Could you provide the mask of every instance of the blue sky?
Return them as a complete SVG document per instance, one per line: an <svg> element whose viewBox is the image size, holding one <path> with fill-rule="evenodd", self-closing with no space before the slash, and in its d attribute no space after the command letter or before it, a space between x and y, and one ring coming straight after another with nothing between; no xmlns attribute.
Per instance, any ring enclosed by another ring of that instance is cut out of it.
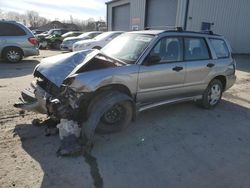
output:
<svg viewBox="0 0 250 188"><path fill-rule="evenodd" d="M83 20L87 19L91 17L97 20L100 18L104 19L106 16L106 7L105 3L109 0L0 0L0 9L3 11L13 11L21 13L25 13L28 10L33 10L39 13L39 15L47 18L51 20L57 19L58 20L69 20L71 15L77 19Z"/></svg>

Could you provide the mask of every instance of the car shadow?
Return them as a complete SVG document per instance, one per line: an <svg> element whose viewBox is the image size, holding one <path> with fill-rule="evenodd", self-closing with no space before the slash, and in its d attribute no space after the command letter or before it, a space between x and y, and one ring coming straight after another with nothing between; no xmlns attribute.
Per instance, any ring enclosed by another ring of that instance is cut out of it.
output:
<svg viewBox="0 0 250 188"><path fill-rule="evenodd" d="M40 61L36 60L25 59L20 62L21 63L10 64L12 63L7 63L3 61L0 61L0 79L3 78L8 78L19 77L28 75L32 74L33 71L36 66L36 65L40 63Z"/></svg>
<svg viewBox="0 0 250 188"><path fill-rule="evenodd" d="M250 184L250 180L242 177L248 177L250 171L249 167L250 159L249 147L250 139L250 128L249 124L250 114L250 109L222 99L221 103L215 110L203 110L190 103L186 103L160 107L146 111L140 114L136 122L133 122L129 128L119 133L107 135L97 135L95 146L91 154L96 157L97 162L96 166L104 182L105 187L229 187L240 187L241 182ZM20 137L23 149L35 160L39 163L44 173L41 187L93 187L89 170L91 167L84 161L84 157L61 158L56 156L56 150L59 146L59 137L45 137L43 133L45 127L36 127L29 124L18 124L15 128L14 132Z"/></svg>

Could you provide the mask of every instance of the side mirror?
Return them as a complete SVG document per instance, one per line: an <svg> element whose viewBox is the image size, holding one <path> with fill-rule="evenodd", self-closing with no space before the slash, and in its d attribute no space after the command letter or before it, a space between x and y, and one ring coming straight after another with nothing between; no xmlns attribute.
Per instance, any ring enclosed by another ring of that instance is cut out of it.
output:
<svg viewBox="0 0 250 188"><path fill-rule="evenodd" d="M153 54L151 55L147 58L146 66L147 65L151 65L158 64L161 60L160 56L158 55Z"/></svg>

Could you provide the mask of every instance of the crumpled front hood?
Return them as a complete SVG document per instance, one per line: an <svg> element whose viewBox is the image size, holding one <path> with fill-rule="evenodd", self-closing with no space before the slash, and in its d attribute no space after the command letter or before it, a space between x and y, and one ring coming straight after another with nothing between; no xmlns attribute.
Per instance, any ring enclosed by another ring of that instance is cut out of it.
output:
<svg viewBox="0 0 250 188"><path fill-rule="evenodd" d="M86 50L82 51L74 52L58 55L43 59L40 64L38 64L34 71L34 76L36 76L38 71L40 73L49 80L57 86L60 87L64 80L79 64L83 65L86 58L88 54L92 52L95 53L93 55L97 55L95 54L99 52L94 52L96 50ZM92 57L92 53L91 56Z"/></svg>

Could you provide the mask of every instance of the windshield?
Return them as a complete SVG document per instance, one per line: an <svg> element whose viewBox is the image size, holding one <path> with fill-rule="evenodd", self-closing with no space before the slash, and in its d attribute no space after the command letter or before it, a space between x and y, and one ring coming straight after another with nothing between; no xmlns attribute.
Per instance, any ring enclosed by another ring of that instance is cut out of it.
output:
<svg viewBox="0 0 250 188"><path fill-rule="evenodd" d="M128 33L119 36L106 45L101 51L105 54L118 59L127 63L135 63L140 56L147 47L153 38L154 37L153 35L139 34Z"/></svg>
<svg viewBox="0 0 250 188"><path fill-rule="evenodd" d="M112 34L112 32L106 32L104 33L99 35L94 38L96 40L100 40L104 39Z"/></svg>

